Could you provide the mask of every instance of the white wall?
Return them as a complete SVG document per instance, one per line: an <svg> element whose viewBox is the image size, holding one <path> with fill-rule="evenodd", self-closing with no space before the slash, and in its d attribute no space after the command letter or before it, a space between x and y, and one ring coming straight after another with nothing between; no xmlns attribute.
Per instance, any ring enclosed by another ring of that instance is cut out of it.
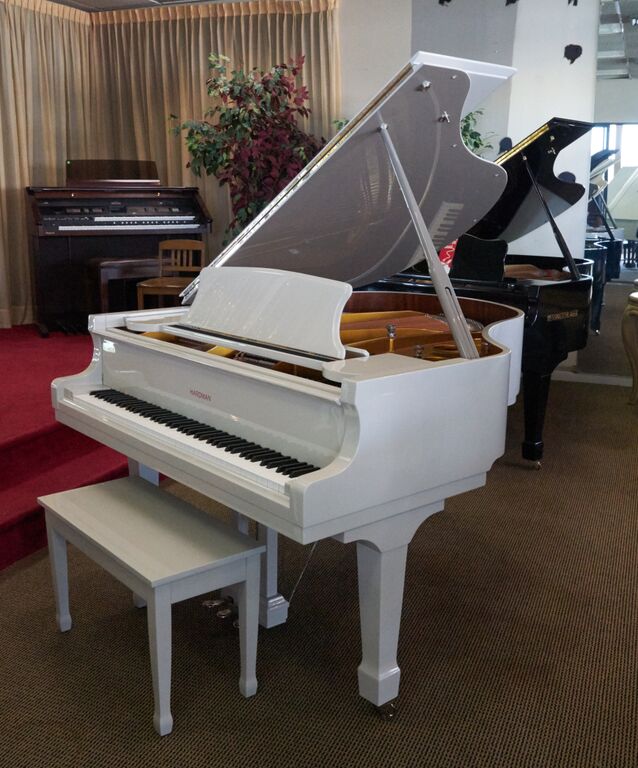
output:
<svg viewBox="0 0 638 768"><path fill-rule="evenodd" d="M516 143L552 116L591 121L594 115L595 75L599 2L583 2L573 5L555 0L536 0L505 5L504 0L456 0L443 6L433 0L342 0L340 7L340 48L342 71L342 113L349 119L398 71L416 49L512 65L519 69L509 85L498 90L484 106L485 113L480 125L481 132L495 134L492 142L497 148L500 138L507 135ZM569 170L576 174L577 180L587 188L590 151L588 138L584 137L560 155L555 171ZM559 218L559 225L574 255L580 254L584 245L586 203L586 198ZM516 244L521 253L559 255L548 224ZM571 43L583 46L583 55L572 65L563 56L565 46Z"/></svg>
<svg viewBox="0 0 638 768"><path fill-rule="evenodd" d="M468 3L461 0L442 6L430 0L413 0L412 49L421 50L507 65L512 65L517 4L506 6L504 0L474 0ZM500 138L506 136L511 84L507 83L496 90L481 107L483 111L477 126L484 137L488 138L494 149L483 154L488 159L496 158Z"/></svg>
<svg viewBox="0 0 638 768"><path fill-rule="evenodd" d="M515 144L553 116L592 122L594 114L598 17L598 2L580 3L576 6L549 0L534 0L534 3L518 3L514 47L513 66L519 70L513 79L508 124L508 132ZM583 252L586 221L587 193L578 203L559 217L557 222L573 255L577 256ZM585 136L560 153L554 172L571 171L587 191L589 180L590 140ZM549 225L545 225L535 232L511 244L510 252L555 255L559 253ZM567 44L580 44L583 49L582 56L572 64L563 56Z"/></svg>
<svg viewBox="0 0 638 768"><path fill-rule="evenodd" d="M341 0L339 9L342 104L342 118L350 119L404 66L411 54L410 38L411 32L411 0L392 0L391 4L385 0Z"/></svg>
<svg viewBox="0 0 638 768"><path fill-rule="evenodd" d="M595 121L610 123L638 123L638 81L629 79L601 80L597 81L595 100Z"/></svg>

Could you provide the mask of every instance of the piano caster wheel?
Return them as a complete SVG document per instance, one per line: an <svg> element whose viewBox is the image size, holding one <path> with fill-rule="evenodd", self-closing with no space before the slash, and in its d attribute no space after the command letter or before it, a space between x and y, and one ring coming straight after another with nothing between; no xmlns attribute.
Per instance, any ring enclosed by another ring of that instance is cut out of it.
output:
<svg viewBox="0 0 638 768"><path fill-rule="evenodd" d="M533 467L535 471L540 471L542 468L542 464L540 460L534 462Z"/></svg>
<svg viewBox="0 0 638 768"><path fill-rule="evenodd" d="M376 713L380 719L387 722L393 720L396 715L397 711L397 705L393 702L388 702L388 703L375 707Z"/></svg>

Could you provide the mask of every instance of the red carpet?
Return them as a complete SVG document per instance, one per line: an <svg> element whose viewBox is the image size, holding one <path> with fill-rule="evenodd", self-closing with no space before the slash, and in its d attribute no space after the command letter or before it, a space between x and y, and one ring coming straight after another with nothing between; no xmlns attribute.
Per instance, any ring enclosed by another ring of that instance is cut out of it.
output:
<svg viewBox="0 0 638 768"><path fill-rule="evenodd" d="M0 569L46 545L43 513L36 501L37 496L121 476L126 473L126 460L123 456L56 422L50 399L50 384L53 378L79 373L90 363L93 343L88 335L68 336L54 332L45 340L39 336L34 326L20 326L0 331Z"/></svg>

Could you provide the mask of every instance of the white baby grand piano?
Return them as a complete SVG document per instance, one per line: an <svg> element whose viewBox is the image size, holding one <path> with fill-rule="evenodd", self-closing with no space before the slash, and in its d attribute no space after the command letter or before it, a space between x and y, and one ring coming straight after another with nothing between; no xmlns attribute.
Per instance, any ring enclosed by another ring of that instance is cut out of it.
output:
<svg viewBox="0 0 638 768"><path fill-rule="evenodd" d="M354 119L200 277L189 293L190 307L93 316L89 322L95 348L91 365L81 374L53 381L53 401L58 420L130 456L132 468L145 466L180 481L256 521L273 555L278 532L304 544L328 537L357 544L362 653L358 674L360 694L378 706L397 697L400 673L396 659L407 547L419 525L451 496L483 485L492 462L503 453L507 407L518 391L522 314L514 308L477 300L458 301L436 258L436 250L469 228L495 203L505 185L504 170L467 152L459 135L460 118L510 73L505 67L418 53L380 95ZM395 273L422 259L425 250L439 296L351 292L353 288ZM286 620L287 604L276 590L276 572L267 565L261 620L267 627Z"/></svg>

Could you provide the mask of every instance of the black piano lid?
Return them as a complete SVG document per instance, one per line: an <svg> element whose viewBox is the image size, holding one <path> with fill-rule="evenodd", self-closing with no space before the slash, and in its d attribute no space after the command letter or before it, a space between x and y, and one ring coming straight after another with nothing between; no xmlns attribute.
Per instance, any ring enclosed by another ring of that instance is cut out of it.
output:
<svg viewBox="0 0 638 768"><path fill-rule="evenodd" d="M544 197L553 215L557 216L579 201L586 189L580 184L559 179L554 173L554 163L560 151L590 131L592 127L590 123L554 117L497 159L496 163L507 171L508 177L507 184L502 196L481 221L469 230L469 234L484 239L501 239L511 242L547 223L547 219L533 187L529 174L525 166L525 158Z"/></svg>
<svg viewBox="0 0 638 768"><path fill-rule="evenodd" d="M465 148L460 135L460 118L514 72L512 68L420 52L413 57L394 79L333 139L253 222L221 253L211 266L263 267L294 271L344 281L358 287L401 271L423 258L403 195L393 173L379 128L385 122L436 247L440 248L471 227L499 197L506 183L506 173L493 163L478 158Z"/></svg>
<svg viewBox="0 0 638 768"><path fill-rule="evenodd" d="M142 160L102 159L67 159L66 164L66 179L67 185L88 186L119 186L124 187L128 185L141 186L160 186L160 181L155 162Z"/></svg>
<svg viewBox="0 0 638 768"><path fill-rule="evenodd" d="M594 176L602 172L615 162L616 156L620 151L620 149L605 149L592 154L590 162L590 172L592 176Z"/></svg>

